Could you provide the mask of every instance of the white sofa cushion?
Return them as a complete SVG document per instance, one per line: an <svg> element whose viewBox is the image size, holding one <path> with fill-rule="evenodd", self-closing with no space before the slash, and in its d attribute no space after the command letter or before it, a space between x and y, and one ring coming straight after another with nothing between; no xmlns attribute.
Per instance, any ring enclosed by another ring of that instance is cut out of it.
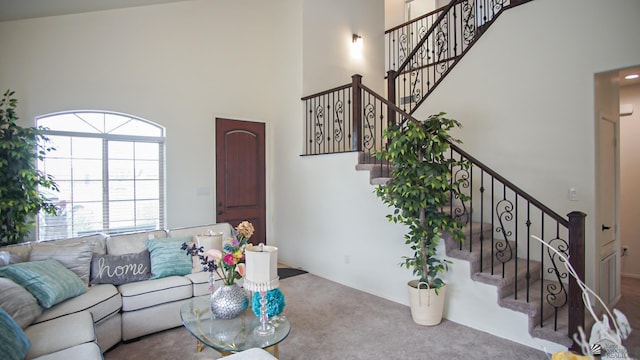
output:
<svg viewBox="0 0 640 360"><path fill-rule="evenodd" d="M125 284L118 286L118 289L122 297L122 312L132 311L179 300L191 298L193 294L192 283L188 278L181 276L172 276L163 278Z"/></svg>
<svg viewBox="0 0 640 360"><path fill-rule="evenodd" d="M96 234L71 238L55 240L49 240L41 242L35 242L31 244L34 245L40 243L51 243L65 245L76 245L84 243L89 243L94 244L93 251L98 254L106 254L106 246L105 242L106 236L102 234Z"/></svg>
<svg viewBox="0 0 640 360"><path fill-rule="evenodd" d="M36 319L35 323L39 323L62 317L67 315L84 311L90 311L95 321L98 322L111 315L120 311L122 304L121 297L116 287L110 284L102 284L89 287L86 293L58 304L51 308L44 311L40 317Z"/></svg>
<svg viewBox="0 0 640 360"><path fill-rule="evenodd" d="M197 272L184 276L192 282L193 292L194 297L208 294L210 293L209 288L209 272L200 271L202 272ZM221 281L220 279L216 279L216 281Z"/></svg>
<svg viewBox="0 0 640 360"><path fill-rule="evenodd" d="M134 311L127 311L122 313L122 341L128 341L146 335L172 328L182 326L180 314L180 310L182 306L190 301L190 299L182 299L184 300L175 301Z"/></svg>
<svg viewBox="0 0 640 360"><path fill-rule="evenodd" d="M66 349L49 354L38 357L33 360L67 360L80 359L84 360L103 359L100 346L94 342L89 342Z"/></svg>
<svg viewBox="0 0 640 360"><path fill-rule="evenodd" d="M14 263L28 261L31 250L31 243L23 243L21 244L16 244L0 247L0 251L6 251L16 256L19 261L12 261L9 263Z"/></svg>
<svg viewBox="0 0 640 360"><path fill-rule="evenodd" d="M207 234L209 231L214 233L218 232L222 232L223 236L223 241L232 237L231 233L232 227L229 223L217 223L213 224L201 226L187 227L172 229L168 230L168 236L173 237L181 237L188 236L193 237L199 234Z"/></svg>
<svg viewBox="0 0 640 360"><path fill-rule="evenodd" d="M161 238L166 238L168 234L163 230L157 230L153 231L143 232L136 233L108 236L106 242L107 253L111 255L119 255L139 253L147 248L145 241L150 239Z"/></svg>
<svg viewBox="0 0 640 360"><path fill-rule="evenodd" d="M95 336L93 320L91 314L85 311L54 319L50 321L32 325L25 330L25 333L30 340L31 344L26 359L32 359L76 346L81 344L95 341Z"/></svg>

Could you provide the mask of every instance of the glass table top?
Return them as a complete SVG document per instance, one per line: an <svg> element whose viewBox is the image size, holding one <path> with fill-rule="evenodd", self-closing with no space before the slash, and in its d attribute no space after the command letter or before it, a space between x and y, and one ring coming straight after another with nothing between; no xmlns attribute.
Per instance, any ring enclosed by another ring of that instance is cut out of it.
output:
<svg viewBox="0 0 640 360"><path fill-rule="evenodd" d="M273 318L270 323L275 327L275 334L262 336L255 333L254 329L260 325L259 319L253 312L250 305L239 317L227 320L214 318L211 313L209 295L193 298L182 306L180 312L182 323L193 336L203 344L220 352L227 353L237 352L257 347L264 348L275 346L287 337L290 331L290 323L285 317Z"/></svg>

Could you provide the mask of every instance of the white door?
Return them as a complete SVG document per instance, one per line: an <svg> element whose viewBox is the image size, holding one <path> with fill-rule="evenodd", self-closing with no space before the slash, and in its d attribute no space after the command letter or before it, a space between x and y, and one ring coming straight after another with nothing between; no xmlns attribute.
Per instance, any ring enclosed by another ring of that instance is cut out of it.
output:
<svg viewBox="0 0 640 360"><path fill-rule="evenodd" d="M617 194L619 183L619 176L617 159L618 149L618 123L616 118L606 116L601 114L599 124L600 139L599 146L600 159L599 170L600 189L599 194L599 203L600 223L597 228L599 240L600 264L600 280L599 295L608 306L618 298L620 292L619 285L620 278L618 233L617 228Z"/></svg>

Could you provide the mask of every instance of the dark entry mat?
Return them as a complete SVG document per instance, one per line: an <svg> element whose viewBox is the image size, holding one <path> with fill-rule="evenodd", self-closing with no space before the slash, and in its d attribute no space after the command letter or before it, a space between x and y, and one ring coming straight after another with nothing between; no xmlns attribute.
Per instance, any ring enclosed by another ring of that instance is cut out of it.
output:
<svg viewBox="0 0 640 360"><path fill-rule="evenodd" d="M278 275L280 279L281 280L290 277L307 273L308 272L300 269L290 268L278 268Z"/></svg>

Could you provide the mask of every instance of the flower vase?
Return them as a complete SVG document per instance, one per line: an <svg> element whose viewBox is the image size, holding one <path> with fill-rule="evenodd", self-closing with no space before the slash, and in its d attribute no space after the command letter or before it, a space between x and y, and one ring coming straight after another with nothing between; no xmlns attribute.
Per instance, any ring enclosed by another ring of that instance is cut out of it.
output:
<svg viewBox="0 0 640 360"><path fill-rule="evenodd" d="M234 283L231 285L223 285L216 289L211 296L211 311L215 318L224 319L230 319L238 316L243 313L248 306L249 300L243 288Z"/></svg>

